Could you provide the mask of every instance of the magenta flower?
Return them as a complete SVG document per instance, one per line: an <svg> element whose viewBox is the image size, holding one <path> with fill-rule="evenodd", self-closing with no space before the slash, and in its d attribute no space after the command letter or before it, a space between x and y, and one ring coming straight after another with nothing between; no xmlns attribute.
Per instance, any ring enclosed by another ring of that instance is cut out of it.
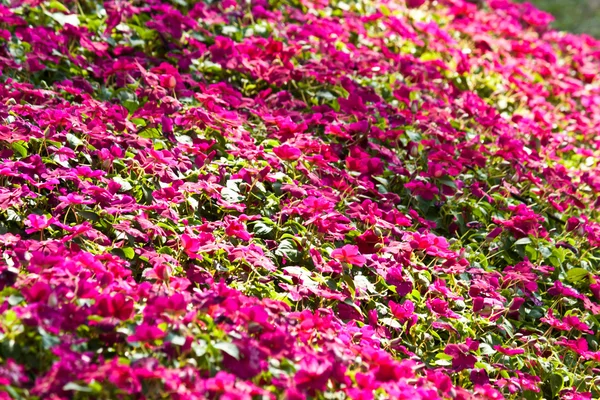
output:
<svg viewBox="0 0 600 400"><path fill-rule="evenodd" d="M202 247L214 241L214 237L212 234L205 232L201 232L200 234L194 237L188 234L182 234L180 238L183 249L188 256L192 259L202 259L202 256L197 253L202 249Z"/></svg>
<svg viewBox="0 0 600 400"><path fill-rule="evenodd" d="M427 307L432 311L442 317L451 318L456 319L460 316L454 312L450 309L448 304L446 301L439 298L434 298L432 299L428 299L426 302Z"/></svg>
<svg viewBox="0 0 600 400"><path fill-rule="evenodd" d="M309 214L315 214L329 211L333 209L334 205L332 202L322 197L308 196L303 200L303 204L306 208Z"/></svg>
<svg viewBox="0 0 600 400"><path fill-rule="evenodd" d="M9 358L5 360L4 365L0 365L0 385L6 385L4 386L24 384L29 381L24 367L15 362L14 360ZM5 399L10 399L10 396Z"/></svg>
<svg viewBox="0 0 600 400"><path fill-rule="evenodd" d="M524 204L520 204L517 206L510 206L509 209L513 212L513 216L507 220L501 220L496 218L492 218L493 222L502 226L511 232L515 238L522 238L531 235L537 237L541 237L546 238L548 234L542 224L545 218L537 214Z"/></svg>
<svg viewBox="0 0 600 400"><path fill-rule="evenodd" d="M298 148L285 144L281 145L281 146L273 148L273 152L280 158L283 160L290 161L296 160L301 157L302 153Z"/></svg>
<svg viewBox="0 0 600 400"><path fill-rule="evenodd" d="M251 239L251 235L246 229L245 225L241 222L237 220L231 220L225 230L225 233L229 236L233 236L246 241Z"/></svg>
<svg viewBox="0 0 600 400"><path fill-rule="evenodd" d="M387 283L396 287L396 292L399 296L403 297L412 292L413 288L413 284L403 276L401 272L401 268L397 267L393 267L388 270L385 278Z"/></svg>
<svg viewBox="0 0 600 400"><path fill-rule="evenodd" d="M97 299L96 306L98 314L105 317L114 317L121 320L126 320L130 318L133 313L134 308L134 304L132 300L126 298L124 294L118 293L113 296L103 296Z"/></svg>
<svg viewBox="0 0 600 400"><path fill-rule="evenodd" d="M470 338L468 338L464 344L450 344L446 346L444 353L452 357L452 367L457 371L461 371L465 369L472 369L477 361L477 357L470 352L478 351L479 345L478 341L474 341Z"/></svg>
<svg viewBox="0 0 600 400"><path fill-rule="evenodd" d="M409 300L404 301L402 304L398 304L390 300L389 303L392 315L398 319L402 324L408 322L408 328L416 324L418 320L418 316L414 312L415 308L414 303Z"/></svg>
<svg viewBox="0 0 600 400"><path fill-rule="evenodd" d="M141 323L143 324L137 326L134 334L129 336L127 340L130 342L153 342L166 336L166 332L165 332L157 327L146 323Z"/></svg>
<svg viewBox="0 0 600 400"><path fill-rule="evenodd" d="M28 235L32 233L41 231L47 228L53 224L57 221L54 217L48 218L44 215L30 214L25 222L25 225L31 227L25 230Z"/></svg>
<svg viewBox="0 0 600 400"><path fill-rule="evenodd" d="M405 184L405 187L415 196L420 196L424 200L429 201L433 200L438 193L439 193L439 189L435 185L430 182L412 181Z"/></svg>
<svg viewBox="0 0 600 400"><path fill-rule="evenodd" d="M297 387L303 389L320 390L324 390L333 372L333 366L330 361L324 358L319 358L308 355L301 360L299 369L294 378Z"/></svg>
<svg viewBox="0 0 600 400"><path fill-rule="evenodd" d="M503 354L508 356L512 356L525 353L525 350L521 348L508 348L498 345L496 345L495 347L494 345L494 349Z"/></svg>
<svg viewBox="0 0 600 400"><path fill-rule="evenodd" d="M595 277L596 281L596 283L594 283L590 284L590 290L592 293L595 299L600 301L600 279L599 277Z"/></svg>
<svg viewBox="0 0 600 400"><path fill-rule="evenodd" d="M189 253L194 253L198 251L201 245L200 241L198 239L194 238L187 234L183 234L182 236L181 234L181 241L183 248L189 256Z"/></svg>
<svg viewBox="0 0 600 400"><path fill-rule="evenodd" d="M338 248L332 251L331 256L338 261L352 265L361 266L365 264L366 258L360 254L358 247L353 245L346 245L341 248Z"/></svg>
<svg viewBox="0 0 600 400"><path fill-rule="evenodd" d="M474 386L482 386L488 384L489 384L489 377L485 369L472 369L470 373L470 378L471 384L472 382Z"/></svg>
<svg viewBox="0 0 600 400"><path fill-rule="evenodd" d="M407 7L412 8L417 8L423 5L428 0L406 0L406 3Z"/></svg>
<svg viewBox="0 0 600 400"><path fill-rule="evenodd" d="M66 205L73 205L88 204L92 204L95 202L91 200L87 200L82 196L74 193L70 193L66 196L59 196L58 199L59 200Z"/></svg>

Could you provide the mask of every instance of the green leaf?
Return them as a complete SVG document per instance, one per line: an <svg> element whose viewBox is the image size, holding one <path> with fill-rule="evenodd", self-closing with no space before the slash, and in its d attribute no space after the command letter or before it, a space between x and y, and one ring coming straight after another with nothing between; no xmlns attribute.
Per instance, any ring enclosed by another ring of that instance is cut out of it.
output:
<svg viewBox="0 0 600 400"><path fill-rule="evenodd" d="M119 190L119 191L124 192L126 192L132 189L132 186L130 182L124 179L119 176L116 176L112 178L112 179L121 186Z"/></svg>
<svg viewBox="0 0 600 400"><path fill-rule="evenodd" d="M135 256L135 251L133 248L129 247L125 247L121 249L123 252L126 258L131 259L133 259Z"/></svg>
<svg viewBox="0 0 600 400"><path fill-rule="evenodd" d="M284 257L291 259L295 259L298 255L298 252L295 247L293 241L288 239L285 239L280 242L279 247L275 250L275 254L279 256Z"/></svg>
<svg viewBox="0 0 600 400"><path fill-rule="evenodd" d="M260 236L265 236L269 234L274 230L273 226L269 226L263 222L259 221L254 224L253 229L254 233L255 233Z"/></svg>
<svg viewBox="0 0 600 400"><path fill-rule="evenodd" d="M42 345L44 349L48 350L56 346L60 343L60 338L50 334L40 327L38 330L41 336L42 340Z"/></svg>
<svg viewBox="0 0 600 400"><path fill-rule="evenodd" d="M457 189L457 186L455 182L449 179L441 179L440 182L441 183L446 186L450 187L454 189Z"/></svg>
<svg viewBox="0 0 600 400"><path fill-rule="evenodd" d="M234 358L234 359L238 360L240 359L240 355L238 347L234 344L229 342L221 342L214 344L213 347L222 351Z"/></svg>
<svg viewBox="0 0 600 400"><path fill-rule="evenodd" d="M67 7L66 7L61 3L58 1L54 0L49 2L49 8L57 10L64 13L69 11Z"/></svg>
<svg viewBox="0 0 600 400"><path fill-rule="evenodd" d="M82 141L76 136L74 134L68 133L66 136L67 142L72 146L75 148L76 148L84 144L83 141Z"/></svg>
<svg viewBox="0 0 600 400"><path fill-rule="evenodd" d="M392 15L391 11L390 10L387 6L383 5L381 5L380 8L381 13L385 16L388 17Z"/></svg>
<svg viewBox="0 0 600 400"><path fill-rule="evenodd" d="M556 373L551 375L549 379L549 383L553 397L557 397L559 393L562 389L564 384L564 380L562 376Z"/></svg>
<svg viewBox="0 0 600 400"><path fill-rule="evenodd" d="M73 382L70 382L63 386L63 390L68 391L88 392L92 392L92 390L90 387L81 385L77 383Z"/></svg>
<svg viewBox="0 0 600 400"><path fill-rule="evenodd" d="M12 143L12 149L18 153L22 157L26 157L28 154L28 150L26 146L26 142L22 141L17 141Z"/></svg>
<svg viewBox="0 0 600 400"><path fill-rule="evenodd" d="M139 134L139 136L143 138L153 139L157 139L162 137L162 135L160 131L156 128L150 128L142 130Z"/></svg>
<svg viewBox="0 0 600 400"><path fill-rule="evenodd" d="M516 245L526 245L532 243L532 241L529 237L525 237L518 240L513 244Z"/></svg>
<svg viewBox="0 0 600 400"><path fill-rule="evenodd" d="M75 14L53 13L50 13L49 16L51 17L61 25L69 24L75 26L79 26L80 22L78 16Z"/></svg>
<svg viewBox="0 0 600 400"><path fill-rule="evenodd" d="M173 335L169 337L168 336L166 340L171 343L177 346L182 346L186 343L186 339L184 336L178 335Z"/></svg>
<svg viewBox="0 0 600 400"><path fill-rule="evenodd" d="M91 221L96 222L100 220L100 218L98 214L90 211L80 210L76 210L76 212L78 215L86 220L90 220Z"/></svg>
<svg viewBox="0 0 600 400"><path fill-rule="evenodd" d="M572 283L576 283L588 277L590 273L586 270L582 268L572 268L574 269L570 269L567 273L567 280Z"/></svg>
<svg viewBox="0 0 600 400"><path fill-rule="evenodd" d="M384 318L382 318L378 321L384 325L389 326L394 329L400 329L403 327L402 326L397 319L388 317Z"/></svg>
<svg viewBox="0 0 600 400"><path fill-rule="evenodd" d="M20 295L15 294L11 295L10 295L7 300L8 302L11 306L15 306L21 303L24 299L25 298ZM17 272L18 274L18 271Z"/></svg>

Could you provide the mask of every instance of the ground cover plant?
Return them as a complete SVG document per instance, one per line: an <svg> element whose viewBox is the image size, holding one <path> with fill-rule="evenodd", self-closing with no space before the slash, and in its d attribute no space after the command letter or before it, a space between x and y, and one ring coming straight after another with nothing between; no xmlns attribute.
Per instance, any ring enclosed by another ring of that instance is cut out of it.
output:
<svg viewBox="0 0 600 400"><path fill-rule="evenodd" d="M0 2L0 250L0 399L472 399L590 399L599 397L600 223L599 219L600 43L590 37L556 32L547 27L553 18L530 5L501 0L379 0L71 1L12 0Z"/></svg>

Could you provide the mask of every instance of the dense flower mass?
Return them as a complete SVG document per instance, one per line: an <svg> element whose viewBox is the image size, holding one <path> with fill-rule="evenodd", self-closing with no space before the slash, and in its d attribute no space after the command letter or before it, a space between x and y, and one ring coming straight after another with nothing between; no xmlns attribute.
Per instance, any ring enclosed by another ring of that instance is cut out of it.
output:
<svg viewBox="0 0 600 400"><path fill-rule="evenodd" d="M551 16L529 5L503 0L144 0L76 1L10 0L0 5L0 399L474 399L591 399L600 397L600 168L600 41L550 30Z"/></svg>

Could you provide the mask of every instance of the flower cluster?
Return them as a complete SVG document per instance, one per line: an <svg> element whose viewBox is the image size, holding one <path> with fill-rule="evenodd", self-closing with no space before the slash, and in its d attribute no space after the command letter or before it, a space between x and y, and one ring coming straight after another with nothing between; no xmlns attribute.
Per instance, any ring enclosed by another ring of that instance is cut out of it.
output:
<svg viewBox="0 0 600 400"><path fill-rule="evenodd" d="M0 399L312 399L588 399L600 397L600 269L600 41L555 31L548 27L553 18L530 5L504 0L227 0L223 1L111 0L12 0L0 8Z"/></svg>

